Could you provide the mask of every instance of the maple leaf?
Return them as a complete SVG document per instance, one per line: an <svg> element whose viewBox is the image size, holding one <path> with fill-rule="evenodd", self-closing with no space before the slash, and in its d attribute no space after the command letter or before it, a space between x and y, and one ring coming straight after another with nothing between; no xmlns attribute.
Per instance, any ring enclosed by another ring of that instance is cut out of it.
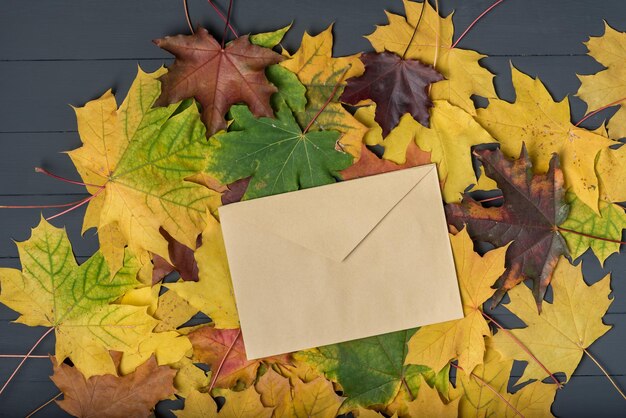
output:
<svg viewBox="0 0 626 418"><path fill-rule="evenodd" d="M464 318L457 320L421 327L409 341L406 363L424 365L428 366L435 370L440 370L453 359L458 359L458 364L469 373L478 365L482 363L485 350L484 337L491 335L490 329L482 314L482 306L493 294L492 284L504 273L504 260L507 247L502 247L488 252L482 257L473 251L473 243L468 234L466 228L456 235L450 237L461 294L464 313Z"/></svg>
<svg viewBox="0 0 626 418"><path fill-rule="evenodd" d="M511 243L506 254L506 270L496 283L498 289L493 297L493 306L500 302L505 293L526 279L534 281L533 292L538 310L540 311L544 295L559 257L567 252L566 244L557 227L567 218L568 207L563 198L563 175L558 166L558 156L553 156L546 174L533 174L533 167L525 147L524 145L518 159L511 161L504 157L500 150L491 151L487 150L475 151L488 176L496 181L503 194L504 204L500 207L486 208L466 194L461 204L446 204L446 212L449 223L460 229L466 224L470 235L475 240L488 242L497 247Z"/></svg>
<svg viewBox="0 0 626 418"><path fill-rule="evenodd" d="M413 119L410 115L404 115L398 124L384 140L379 126L373 119L373 108L362 108L357 111L356 115L363 123L371 128L365 138L366 145L381 145L385 147L383 158L401 164L405 162L408 145L414 140L417 144L419 149L430 153L432 162L437 164L439 178L442 183L442 194L446 202L457 202L461 200L462 193L470 186L478 182L471 159L471 146L495 142L491 135L475 121L473 117L462 109L453 105L446 101L436 100L431 111L430 128L426 128Z"/></svg>
<svg viewBox="0 0 626 418"><path fill-rule="evenodd" d="M194 250L178 242L166 231L161 228L161 233L168 242L168 251L169 259L173 262L171 264L159 255L153 255L153 262L154 266L152 276L152 285L156 284L176 269L180 276L183 280L192 281L198 281L198 268L194 256ZM196 241L196 248L200 246L202 242L201 235L199 235Z"/></svg>
<svg viewBox="0 0 626 418"><path fill-rule="evenodd" d="M270 367L255 383L255 389L260 395L261 402L264 406L273 408L273 412L272 416L276 418L287 416L292 407L292 397L289 379L283 376Z"/></svg>
<svg viewBox="0 0 626 418"><path fill-rule="evenodd" d="M235 303L234 294L220 225L211 214L206 214L206 227L202 234L202 245L195 251L194 256L197 263L199 280L195 282L191 281L184 281L165 285L170 291L174 292L193 307L209 316L217 328L239 328L239 320Z"/></svg>
<svg viewBox="0 0 626 418"><path fill-rule="evenodd" d="M113 418L140 417L149 417L156 403L173 395L174 391L173 380L176 371L166 366L158 366L155 359L151 358L140 366L132 373L124 376L106 375L93 376L86 378L75 368L62 363L57 365L56 358L52 357L54 374L51 378L64 395L64 399L56 402L62 409L76 417L100 417L104 416Z"/></svg>
<svg viewBox="0 0 626 418"><path fill-rule="evenodd" d="M446 79L434 84L430 94L432 100L445 100L473 115L475 111L471 96L476 95L488 98L496 97L493 81L493 74L479 64L479 60L486 57L474 51L452 47L452 40L454 31L451 14L442 19L428 2L419 3L403 0L407 18L400 15L386 12L389 21L388 25L377 26L376 30L366 37L377 52L387 51L409 59L418 60L427 65L434 65L436 60L435 68ZM425 7L417 33L413 36L423 8Z"/></svg>
<svg viewBox="0 0 626 418"><path fill-rule="evenodd" d="M626 179L626 146L622 145L617 149L608 148L600 151L596 165L596 170L598 174L600 182L600 199L611 203L626 202L626 187L624 187L624 179Z"/></svg>
<svg viewBox="0 0 626 418"><path fill-rule="evenodd" d="M611 137L617 139L626 137L626 110L623 105L626 97L626 71L624 67L626 60L626 33L617 31L609 26L605 20L605 31L603 35L598 37L591 37L585 44L588 48L590 56L607 68L592 75L578 75L581 82L577 95L588 104L590 110L598 109L612 103L620 105L620 109L611 117L608 123L608 130Z"/></svg>
<svg viewBox="0 0 626 418"><path fill-rule="evenodd" d="M504 417L513 418L518 416L535 417L552 417L550 409L556 395L557 385L538 382L531 383L513 393L509 393L507 389L509 384L513 361L502 357L491 347L492 341L488 340L484 363L478 366L471 374L461 369L457 370L457 387L453 391L452 397L459 397L458 416L486 418L491 417Z"/></svg>
<svg viewBox="0 0 626 418"><path fill-rule="evenodd" d="M190 320L194 315L198 313L198 309L192 306L175 292L169 290L158 297L158 304L152 316L160 321L155 328L156 332L170 331L175 330Z"/></svg>
<svg viewBox="0 0 626 418"><path fill-rule="evenodd" d="M335 418L338 414L339 409L342 404L343 398L335 393L332 383L322 377L319 377L307 383L298 380L293 387L294 394L292 402L293 416L299 418Z"/></svg>
<svg viewBox="0 0 626 418"><path fill-rule="evenodd" d="M83 228L97 227L101 249L112 274L120 267L126 244L142 264L151 266L149 253L157 254L168 260L168 242L159 232L161 227L177 241L190 248L195 248L197 236L204 229L206 209L219 207L219 194L184 179L203 170L207 151L204 129L195 106L191 103L181 103L162 108L151 108L160 93L160 84L156 79L166 71L162 69L148 75L138 68L138 74L119 110L110 90L101 97L76 110L79 133L84 146L68 153L93 197L89 204Z"/></svg>
<svg viewBox="0 0 626 418"><path fill-rule="evenodd" d="M590 247L603 265L610 255L619 251L622 232L626 227L626 214L623 208L615 204L600 200L599 205L600 214L598 214L582 202L572 193L567 193L566 199L570 206L568 218L560 225L562 234L566 241L572 257L577 258L583 254Z"/></svg>
<svg viewBox="0 0 626 418"><path fill-rule="evenodd" d="M380 53L366 53L362 55L361 59L365 66L365 72L361 77L350 79L340 99L349 104L356 105L365 100L372 99L377 105L375 119L382 128L383 135L387 136L400 120L405 113L411 114L413 118L423 125L428 127L429 115L428 109L433 105L428 96L428 88L430 84L443 79L441 75L431 67L417 60L404 59L394 54L387 52Z"/></svg>
<svg viewBox="0 0 626 418"><path fill-rule="evenodd" d="M59 360L69 358L86 377L101 374L115 374L115 369L108 350L131 351L149 336L157 321L146 313L147 308L111 303L139 284L136 279L139 264L126 252L124 264L112 278L102 254L98 252L80 266L74 261L71 245L64 230L53 227L42 218L40 224L33 229L32 236L26 241L17 243L23 271L12 269L0 269L0 281L2 288L0 302L21 314L16 322L31 326L54 327L56 336L56 355Z"/></svg>
<svg viewBox="0 0 626 418"><path fill-rule="evenodd" d="M333 40L332 25L314 37L305 32L299 50L292 55L282 51L287 59L279 64L294 73L306 88L307 107L302 111L294 110L296 118L302 127L306 126L315 118L310 130L336 130L343 135L338 139L341 148L358 159L362 141L366 128L347 111L338 100L347 79L363 74L364 68L358 54L349 56L336 58L332 56ZM329 98L333 99L324 107ZM337 84L339 86L333 94Z"/></svg>
<svg viewBox="0 0 626 418"><path fill-rule="evenodd" d="M407 416L419 416L445 418L454 418L458 417L459 402L461 398L457 398L446 403L442 400L437 390L429 387L428 385L421 385L416 399L408 404Z"/></svg>
<svg viewBox="0 0 626 418"><path fill-rule="evenodd" d="M384 405L390 402L397 394L401 386L421 372L420 368L412 365L404 366L407 349L407 342L414 334L416 329L398 332L321 347L311 350L302 351L294 354L294 359L311 364L330 379L340 384L347 399L343 403L339 412L345 413L359 406L366 407L373 405Z"/></svg>
<svg viewBox="0 0 626 418"><path fill-rule="evenodd" d="M273 48L280 44L286 33L291 29L292 23L274 31L254 34L249 36L249 39L252 44L260 46L266 48Z"/></svg>
<svg viewBox="0 0 626 418"><path fill-rule="evenodd" d="M276 113L277 119L262 118L256 119L247 107L240 105L231 107L233 122L230 132L217 134L211 139L212 149L206 171L226 185L242 178L252 177L243 199L249 199L332 183L339 177L339 171L348 167L354 159L351 155L335 150L335 144L339 137L339 131L323 131L303 132L295 120L290 109L283 104Z"/></svg>
<svg viewBox="0 0 626 418"><path fill-rule="evenodd" d="M170 367L176 369L176 375L174 379L174 385L176 389L176 394L185 398L187 398L194 391L202 390L210 385L210 372L208 373L193 363L191 359L184 356L179 362L171 364Z"/></svg>
<svg viewBox="0 0 626 418"><path fill-rule="evenodd" d="M503 153L510 157L517 153L523 143L525 143L534 167L538 172L546 172L553 154L557 153L560 158L567 188L572 190L580 200L595 211L598 212L599 184L595 169L595 161L599 151L617 143L599 134L571 124L569 102L567 98L560 102L555 102L550 94L540 80L532 78L512 67L512 79L516 94L516 101L511 103L498 99L490 100L488 108L477 110L477 120L500 142Z"/></svg>
<svg viewBox="0 0 626 418"><path fill-rule="evenodd" d="M243 340L239 329L219 329L206 326L196 330L189 334L189 338L192 343L194 351L194 358L209 365L214 374L214 386L220 388L230 388L241 382L245 386L251 385L255 380L258 368L263 362L270 363L289 363L290 355L283 355L261 359L247 360Z"/></svg>
<svg viewBox="0 0 626 418"><path fill-rule="evenodd" d="M430 163L430 153L420 150L414 142L411 142L406 150L406 162L402 164L397 164L391 161L380 158L373 152L368 149L364 144L362 147L360 160L341 172L340 173L343 179L348 180L378 174L400 170Z"/></svg>
<svg viewBox="0 0 626 418"><path fill-rule="evenodd" d="M607 332L611 327L603 323L602 318L612 302L609 275L589 287L585 282L582 275L581 265L573 266L563 257L556 268L552 282L553 303L545 303L541 315L534 309L530 290L524 286L519 286L510 291L511 301L504 306L526 324L526 327L508 330L549 370L555 372L564 372L567 381L580 362L585 350L596 340ZM503 333L497 333L493 340L494 347L507 359L529 361L519 381L531 379L542 380L547 377L546 371L535 361L512 339Z"/></svg>
<svg viewBox="0 0 626 418"><path fill-rule="evenodd" d="M248 417L263 418L268 418L272 416L272 408L268 408L263 405L260 400L260 396L252 386L242 391L216 390L216 395L224 398L225 402L218 412L217 404L210 394L197 392L193 390L185 400L185 406L183 410L171 411L179 418L191 418L204 417L211 418L215 417L232 418L244 418Z"/></svg>
<svg viewBox="0 0 626 418"><path fill-rule="evenodd" d="M268 82L264 72L265 68L282 61L283 57L270 49L251 44L247 36L242 36L227 44L224 48L203 28L198 28L194 35L180 35L163 38L153 41L161 48L173 54L176 58L169 71L160 78L163 84L163 90L155 104L160 106L178 102L184 99L194 97L202 106L202 119L206 126L207 137L226 128L225 114L233 104L245 102L257 117L262 116L271 117L272 111L269 100L271 95L276 92L276 88Z"/></svg>

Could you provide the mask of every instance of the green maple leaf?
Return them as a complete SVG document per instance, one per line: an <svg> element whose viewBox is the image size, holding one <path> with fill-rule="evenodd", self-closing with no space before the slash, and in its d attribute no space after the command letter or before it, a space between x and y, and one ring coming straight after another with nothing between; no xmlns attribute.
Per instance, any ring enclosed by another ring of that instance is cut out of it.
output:
<svg viewBox="0 0 626 418"><path fill-rule="evenodd" d="M136 278L140 264L126 251L124 264L112 278L103 256L99 251L80 266L75 262L71 245L64 229L55 228L43 219L33 231L31 238L17 244L23 270L0 268L0 283L2 287L1 302L22 315L15 322L33 326L54 327L56 335L56 358L60 361L68 357L86 377L103 374L116 374L116 370L108 350L129 351L149 335L157 322L146 313L146 307L111 304L128 290L132 289L138 285Z"/></svg>
<svg viewBox="0 0 626 418"><path fill-rule="evenodd" d="M234 105L229 112L233 120L228 132L218 134L211 138L211 150L206 171L226 185L242 178L252 177L243 199L249 199L333 183L339 176L339 172L352 164L352 156L336 150L335 147L340 135L338 131L324 131L306 132L300 127L291 110L301 108L304 103L304 89L296 85L292 74L280 68L274 68L273 79L279 87L284 86L271 100L277 110L275 119L263 117L256 119L246 105Z"/></svg>
<svg viewBox="0 0 626 418"><path fill-rule="evenodd" d="M326 377L340 384L347 398L342 405L340 413L347 412L360 406L365 407L373 405L386 405L394 399L402 386L411 391L411 396L415 396L423 375L429 385L433 385L443 392L447 392L447 379L443 380L428 367L404 364L408 349L406 344L418 329L411 329L317 348L296 353L293 358L310 364L326 375Z"/></svg>

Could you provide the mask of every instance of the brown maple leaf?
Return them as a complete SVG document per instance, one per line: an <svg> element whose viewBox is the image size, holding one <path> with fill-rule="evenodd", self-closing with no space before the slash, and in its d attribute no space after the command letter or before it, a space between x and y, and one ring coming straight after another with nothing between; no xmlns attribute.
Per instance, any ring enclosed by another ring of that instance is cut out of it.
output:
<svg viewBox="0 0 626 418"><path fill-rule="evenodd" d="M162 92L155 105L160 106L178 102L184 99L194 97L202 106L202 119L207 128L207 137L226 127L224 116L231 105L244 101L256 117L271 117L273 113L269 101L271 95L277 91L276 87L269 83L264 73L265 67L282 61L283 57L270 49L251 44L247 36L242 36L227 44L224 48L203 28L199 28L194 35L178 35L155 40L156 45L176 56L174 64L169 67L168 72L160 78L162 85Z"/></svg>
<svg viewBox="0 0 626 418"><path fill-rule="evenodd" d="M194 255L195 249L192 249L177 241L166 231L160 227L160 233L168 242L168 253L172 264L157 254L153 254L153 264L152 285L156 284L173 271L176 270L184 281L198 281L198 267ZM202 235L198 235L196 242L196 249L202 244Z"/></svg>
<svg viewBox="0 0 626 418"><path fill-rule="evenodd" d="M124 376L105 375L93 376L87 379L74 367L64 364L57 364L56 359L52 356L54 374L51 378L58 388L62 391L64 398L56 403L67 412L77 417L105 417L109 418L148 417L157 402L173 395L175 391L173 381L176 371L168 366L158 366L153 355L148 361L141 365L133 372ZM118 364L120 356L113 355Z"/></svg>
<svg viewBox="0 0 626 418"><path fill-rule="evenodd" d="M248 387L256 378L257 370L262 362L289 364L291 356L288 354L253 360L247 359L243 340L240 329L218 329L209 326L205 326L194 331L188 335L193 347L194 358L210 366L213 374L211 386L223 388L230 388L240 382Z"/></svg>
<svg viewBox="0 0 626 418"><path fill-rule="evenodd" d="M348 168L340 172L343 179L347 180L409 168L430 163L431 161L431 153L423 151L416 145L414 141L410 141L406 151L406 162L403 164L397 164L392 161L380 158L373 152L364 145L362 145L361 158L354 164Z"/></svg>
<svg viewBox="0 0 626 418"><path fill-rule="evenodd" d="M498 289L492 297L493 306L497 305L507 291L526 279L533 280L533 292L539 312L546 289L551 280L554 269L560 256L567 254L567 245L558 230L558 225L565 221L570 207L564 202L563 174L559 166L558 154L552 156L547 174L534 174L526 148L523 145L519 159L511 161L506 158L499 149L494 151L486 150L474 151L485 170L486 175L496 181L503 194L504 202L501 207L486 208L466 194L460 204L450 204L446 206L446 213L449 223L460 230L465 223L473 240L487 242L498 247L511 243L506 254L506 270L496 283Z"/></svg>
<svg viewBox="0 0 626 418"><path fill-rule="evenodd" d="M382 127L383 137L387 136L396 125L404 114L409 113L424 126L429 126L429 108L433 105L428 96L428 86L432 83L442 80L443 76L430 66L424 64L418 60L404 59L395 54L387 52L380 53L366 53L361 55L361 60L365 66L365 71L362 76L348 80L347 85L340 99L345 103L356 105L363 100L372 99L376 104L375 120Z"/></svg>

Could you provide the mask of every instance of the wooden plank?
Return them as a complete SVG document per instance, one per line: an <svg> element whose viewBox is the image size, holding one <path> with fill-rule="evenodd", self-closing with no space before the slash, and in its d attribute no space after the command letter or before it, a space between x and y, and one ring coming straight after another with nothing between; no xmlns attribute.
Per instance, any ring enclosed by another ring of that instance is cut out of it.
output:
<svg viewBox="0 0 626 418"><path fill-rule="evenodd" d="M93 0L71 1L3 0L0 4L0 25L3 41L0 50L0 58L13 60L78 59L161 58L167 56L149 41L160 36L188 32L181 1L153 0L149 3L120 0L99 1ZM621 17L624 11L622 0L605 0L598 2L563 0L528 0L522 1L506 0L490 13L470 33L459 46L476 49L485 54L510 55L584 54L586 50L582 43L588 36L603 33L603 19L622 30L626 30L626 24ZM290 49L296 48L305 29L315 33L334 22L337 36L337 53L348 54L369 49L370 45L362 36L371 33L375 25L387 23L383 9L401 13L403 8L400 0L388 1L384 4L374 1L366 3L361 0L319 0L314 2L305 0L273 0L270 7L267 3L253 0L235 1L232 21L240 33L253 33L281 27L294 20L293 28L283 44ZM495 0L440 0L442 13L449 14L453 9L457 36L484 10ZM220 37L224 26L205 0L189 0L193 23L201 22ZM224 8L227 2L217 1Z"/></svg>

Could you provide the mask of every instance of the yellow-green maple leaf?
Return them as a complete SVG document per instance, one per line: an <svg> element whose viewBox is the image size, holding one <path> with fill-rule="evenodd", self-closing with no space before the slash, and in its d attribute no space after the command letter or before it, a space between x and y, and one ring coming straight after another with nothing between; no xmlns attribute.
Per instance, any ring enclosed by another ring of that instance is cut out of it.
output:
<svg viewBox="0 0 626 418"><path fill-rule="evenodd" d="M343 398L336 394L331 382L322 377L318 377L312 381L307 383L297 380L293 387L293 393L292 416L299 418L333 418L338 415L340 406L342 405Z"/></svg>
<svg viewBox="0 0 626 418"><path fill-rule="evenodd" d="M596 165L596 170L598 174L600 182L600 199L613 203L626 202L626 145L622 145L617 149L608 148L601 151L598 157Z"/></svg>
<svg viewBox="0 0 626 418"><path fill-rule="evenodd" d="M512 67L512 79L516 94L516 100L512 103L499 99L490 100L488 108L477 110L477 119L500 143L503 152L510 157L516 158L524 142L536 171L546 172L553 154L558 153L565 178L566 186L572 190L582 202L597 212L599 195L599 184L595 169L595 161L599 151L616 143L597 133L575 126L571 123L569 102L567 98L560 102L555 102L548 91L539 79L534 79Z"/></svg>
<svg viewBox="0 0 626 418"><path fill-rule="evenodd" d="M12 269L0 269L0 282L2 290L0 302L21 314L16 322L32 326L54 327L56 338L56 358L60 361L69 357L85 377L104 374L116 374L116 369L108 350L131 352L143 341L150 336L156 321L146 313L147 308L111 303L139 284L136 279L139 265L127 250L121 269L111 278L106 263L101 253L96 253L79 267L75 261L70 243L64 230L56 228L42 219L28 240L17 244L23 271Z"/></svg>
<svg viewBox="0 0 626 418"><path fill-rule="evenodd" d="M444 18L440 17L432 6L427 2L420 3L404 0L406 17L386 12L389 21L388 25L378 26L374 32L366 37L371 43L377 52L389 51L402 56L410 42L411 42L404 58L421 60L424 64L434 65L437 56L436 68L446 79L432 85L431 99L446 100L473 115L475 110L471 97L473 94L489 98L496 97L493 81L493 74L479 64L479 60L486 57L474 51L451 47L454 31L451 14ZM425 4L425 9L417 33L413 38L414 30Z"/></svg>
<svg viewBox="0 0 626 418"><path fill-rule="evenodd" d="M409 350L406 359L406 363L424 365L436 370L440 370L453 359L458 359L459 365L469 372L482 363L485 350L484 337L491 335L488 325L482 314L482 306L494 293L492 286L505 270L504 261L507 247L502 247L488 252L482 257L473 250L473 243L466 229L462 229L457 235L450 236L459 283L464 313L464 318L457 320L436 324L421 327L412 337L408 343Z"/></svg>
<svg viewBox="0 0 626 418"><path fill-rule="evenodd" d="M300 81L306 88L307 105L304 112L296 112L296 118L301 126L305 128L322 108L330 97L338 83L340 87L335 93L335 97L317 117L310 130L336 130L342 133L339 143L343 150L358 158L361 148L361 140L367 128L357 120L339 103L338 99L348 78L359 76L364 72L364 66L357 55L336 58L332 56L333 39L332 25L316 36L312 36L307 33L303 36L300 49L292 55L285 54L288 58L279 64L295 73Z"/></svg>
<svg viewBox="0 0 626 418"><path fill-rule="evenodd" d="M160 92L159 78L166 70L162 68L149 75L140 69L122 105L118 108L114 97L110 90L101 97L76 110L78 129L83 146L68 153L93 196L97 196L90 203L85 220L84 229L94 226L98 228L101 250L113 274L120 266L126 244L144 265L150 264L148 251L169 260L166 240L158 230L162 227L176 240L191 248L195 248L196 236L204 229L206 209L215 209L219 204L219 194L184 179L203 170L208 146L204 137L205 130L195 104L189 101L158 108L152 107Z"/></svg>
<svg viewBox="0 0 626 418"><path fill-rule="evenodd" d="M198 264L199 278L198 282L186 281L165 285L196 309L206 314L213 320L216 328L234 329L239 327L239 320L235 303L234 294L220 225L209 212L206 216L206 227L202 234L202 244L196 251L194 256Z"/></svg>
<svg viewBox="0 0 626 418"><path fill-rule="evenodd" d="M586 348L612 328L601 321L612 301L609 275L589 287L585 282L582 275L581 265L572 266L567 259L562 257L555 270L551 283L553 291L553 303L544 302L541 314L537 312L535 300L530 289L525 286L517 286L509 291L511 301L504 306L526 324L525 328L512 329L508 331L516 337L517 341L505 332L498 332L493 339L493 346L506 359L524 360L528 362L520 381L531 379L543 380L548 377L546 371L520 347L520 343L524 346L552 373L563 372L568 380L579 364Z"/></svg>
<svg viewBox="0 0 626 418"><path fill-rule="evenodd" d="M616 139L626 137L626 37L626 33L617 31L610 27L605 21L605 32L602 36L590 38L585 44L588 48L590 56L607 68L592 75L579 75L581 86L576 94L589 105L589 112L621 100L618 112L612 116L608 123L609 136Z"/></svg>

